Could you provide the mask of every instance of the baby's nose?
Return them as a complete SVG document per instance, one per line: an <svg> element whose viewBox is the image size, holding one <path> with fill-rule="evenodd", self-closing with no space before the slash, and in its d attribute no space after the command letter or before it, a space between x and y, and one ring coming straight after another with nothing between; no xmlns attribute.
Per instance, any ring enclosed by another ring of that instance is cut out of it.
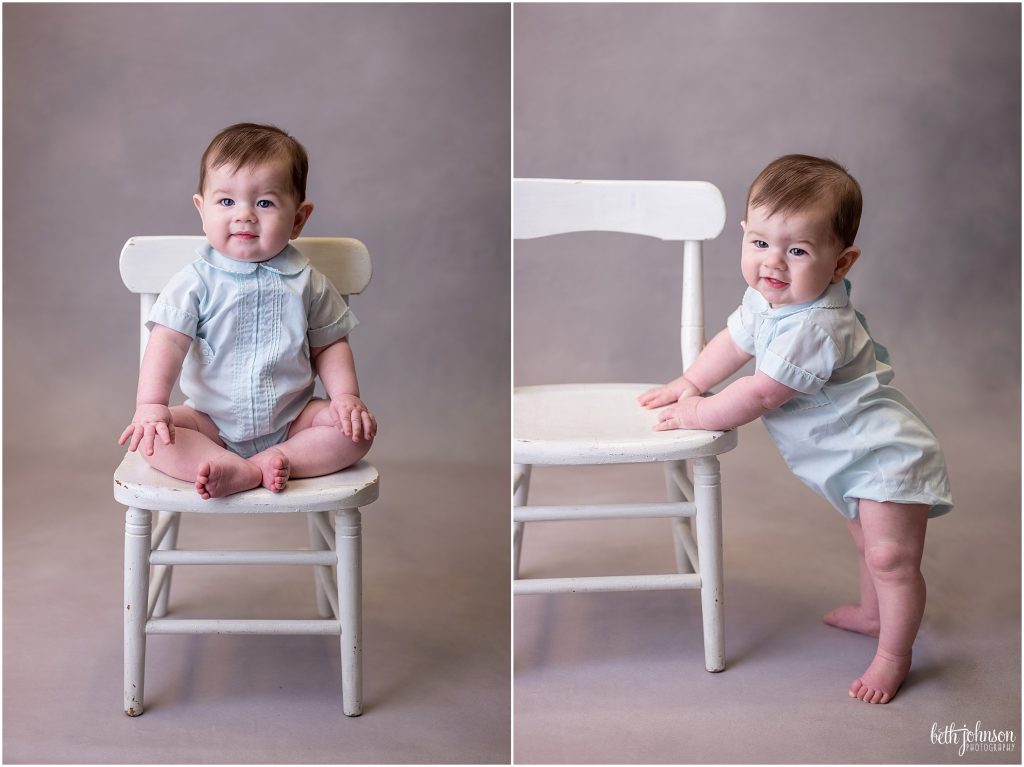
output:
<svg viewBox="0 0 1024 767"><path fill-rule="evenodd" d="M254 207L236 204L235 209L235 221L245 221L250 222L256 220Z"/></svg>

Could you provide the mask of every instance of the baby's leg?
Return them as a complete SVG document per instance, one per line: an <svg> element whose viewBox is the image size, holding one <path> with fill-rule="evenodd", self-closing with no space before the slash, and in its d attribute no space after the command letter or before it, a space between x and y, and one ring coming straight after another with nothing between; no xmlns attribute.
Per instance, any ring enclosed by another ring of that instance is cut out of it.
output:
<svg viewBox="0 0 1024 767"><path fill-rule="evenodd" d="M263 468L265 486L277 491L282 488L281 476L298 478L321 476L332 473L356 463L369 451L373 441L364 439L354 442L333 423L326 400L313 400L304 409L291 427L285 441L254 456L249 460Z"/></svg>
<svg viewBox="0 0 1024 767"><path fill-rule="evenodd" d="M259 486L262 480L260 468L224 448L216 427L208 416L185 406L171 408L175 429L175 442L171 445L164 445L160 440L156 440L154 456L143 456L153 467L177 479L195 482L197 492L205 499L225 496Z"/></svg>
<svg viewBox="0 0 1024 767"><path fill-rule="evenodd" d="M864 560L877 594L879 618L879 639L875 657L865 672L850 685L849 695L870 703L888 703L896 693L908 674L911 665L912 647L922 620L926 596L925 583L920 569L927 525L928 506L868 501L861 499L859 509L864 548Z"/></svg>
<svg viewBox="0 0 1024 767"><path fill-rule="evenodd" d="M879 616L877 596L872 576L865 561L863 532L859 520L848 520L848 527L858 552L860 591L860 603L844 605L826 614L823 619L824 623L843 629L875 637L879 636Z"/></svg>

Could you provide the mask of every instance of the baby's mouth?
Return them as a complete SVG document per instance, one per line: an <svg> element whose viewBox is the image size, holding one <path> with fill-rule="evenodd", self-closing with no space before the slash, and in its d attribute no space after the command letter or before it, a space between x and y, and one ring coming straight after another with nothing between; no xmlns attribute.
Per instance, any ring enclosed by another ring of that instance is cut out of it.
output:
<svg viewBox="0 0 1024 767"><path fill-rule="evenodd" d="M787 283L773 278L767 277L762 277L762 280L770 287L774 289L781 289L786 287Z"/></svg>

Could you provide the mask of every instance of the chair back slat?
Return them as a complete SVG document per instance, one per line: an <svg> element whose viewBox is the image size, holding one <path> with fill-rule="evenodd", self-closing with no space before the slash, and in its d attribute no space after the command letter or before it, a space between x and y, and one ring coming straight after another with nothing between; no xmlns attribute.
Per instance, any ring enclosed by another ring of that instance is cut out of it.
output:
<svg viewBox="0 0 1024 767"><path fill-rule="evenodd" d="M720 191L711 183L700 181L655 181L515 179L513 229L515 239L528 239L571 232L604 231L643 235L671 241L704 240L717 238L725 224L725 205Z"/></svg>
<svg viewBox="0 0 1024 767"><path fill-rule="evenodd" d="M713 184L700 181L661 181L514 179L513 231L515 239L530 239L554 235L588 231L625 233L683 242L684 272L681 301L680 349L684 372L693 363L705 343L703 288L703 242L720 235L725 221L725 206L721 193Z"/></svg>
<svg viewBox="0 0 1024 767"><path fill-rule="evenodd" d="M173 275L197 258L196 249L206 241L202 236L142 236L129 238L120 254L120 272L125 286L134 293L159 293ZM311 260L311 264L324 274L342 295L358 294L364 290L372 277L372 266L369 254L364 244L357 239L334 237L299 237L291 243Z"/></svg>

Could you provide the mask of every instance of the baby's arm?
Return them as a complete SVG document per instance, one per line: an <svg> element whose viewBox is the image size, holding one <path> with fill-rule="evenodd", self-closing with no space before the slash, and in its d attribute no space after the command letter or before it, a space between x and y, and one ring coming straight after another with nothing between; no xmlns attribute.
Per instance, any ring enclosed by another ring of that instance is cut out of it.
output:
<svg viewBox="0 0 1024 767"><path fill-rule="evenodd" d="M779 407L798 392L776 381L761 371L757 371L754 375L741 378L731 384L718 394L706 398L694 397L685 399L661 412L656 430L683 429L729 430L753 421L769 411Z"/></svg>
<svg viewBox="0 0 1024 767"><path fill-rule="evenodd" d="M647 408L656 408L679 401L688 397L701 394L725 380L750 360L752 356L741 350L732 339L728 329L723 329L703 349L686 373L665 386L649 390L638 397L638 403Z"/></svg>
<svg viewBox="0 0 1024 767"><path fill-rule="evenodd" d="M166 446L174 443L173 421L168 405L170 395L192 340L189 336L161 325L153 324L140 370L136 410L131 423L124 431L119 440L119 445L129 441L128 449L135 452L141 444L146 455L153 455L155 439L158 435Z"/></svg>
<svg viewBox="0 0 1024 767"><path fill-rule="evenodd" d="M335 425L340 427L345 435L351 437L354 442L359 442L360 438L371 439L376 435L377 427L375 418L359 397L359 389L351 347L346 337L325 347L310 348L311 359L330 399L330 410L336 420Z"/></svg>

